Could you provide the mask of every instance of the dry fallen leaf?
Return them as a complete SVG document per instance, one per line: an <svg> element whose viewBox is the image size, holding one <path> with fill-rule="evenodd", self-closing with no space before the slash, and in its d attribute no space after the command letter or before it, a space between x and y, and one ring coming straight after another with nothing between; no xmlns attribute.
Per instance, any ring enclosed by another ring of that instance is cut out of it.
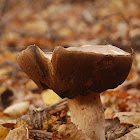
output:
<svg viewBox="0 0 140 140"><path fill-rule="evenodd" d="M6 128L1 125L0 126L0 140L4 140L9 132Z"/></svg>
<svg viewBox="0 0 140 140"><path fill-rule="evenodd" d="M115 113L113 109L109 108L107 108L104 113L105 115L105 119L112 119L114 114Z"/></svg>
<svg viewBox="0 0 140 140"><path fill-rule="evenodd" d="M25 112L26 114L29 108L29 102L19 102L21 103L17 103L10 106L5 109L4 112L5 113L9 114L10 116L15 118L25 114Z"/></svg>
<svg viewBox="0 0 140 140"><path fill-rule="evenodd" d="M112 131L113 129L118 127L119 125L120 127L120 122L118 118L114 118L116 119L106 119L105 122L105 135L108 131Z"/></svg>
<svg viewBox="0 0 140 140"><path fill-rule="evenodd" d="M10 128L14 128L15 123L16 125L16 120L11 120L3 121L5 120L0 120L0 125L4 126L2 127Z"/></svg>
<svg viewBox="0 0 140 140"><path fill-rule="evenodd" d="M57 118L53 115L52 115L45 110L41 110L43 111L30 111L29 114L23 115L25 116L21 116L18 120L17 118L17 125L16 123L15 127L18 127L23 125L29 129L31 129L46 130L50 132L52 131L56 131L60 125L60 121L57 121Z"/></svg>
<svg viewBox="0 0 140 140"><path fill-rule="evenodd" d="M25 140L27 137L27 130L24 126L20 126L22 127L16 128L10 131L5 139L6 140Z"/></svg>
<svg viewBox="0 0 140 140"><path fill-rule="evenodd" d="M124 126L126 125L121 125L119 126L115 128L114 128L106 133L106 139L109 140L113 140L117 138L119 138L126 134L127 132L128 134L128 130L129 126L128 125Z"/></svg>
<svg viewBox="0 0 140 140"><path fill-rule="evenodd" d="M55 46L60 45L67 47L70 46L80 46L84 44L112 44L128 50L131 46L140 50L140 4L139 0L119 0L115 1L111 0L107 1L107 0L100 1L96 0L92 1L69 0L64 2L64 0L52 1L47 1L41 0L39 5L37 1L24 1L0 0L0 25L1 29L0 44L0 64L5 62L6 59L8 59L15 63L17 53L27 46L32 44L36 44L41 47L47 51ZM140 96L138 96L140 91L140 80L139 76L140 70L140 54L136 55L136 67L132 69L137 71L138 76L139 80L135 78L134 72L130 73L126 81L121 86L118 90L124 90L124 92L118 91L111 92L106 94L103 102L105 103L106 107L111 107L105 111L105 117L111 119L115 111L131 111L140 112ZM3 91L3 85L6 86L6 90L11 84L15 92L18 89L24 93L21 97L18 92L17 97L25 101L25 100L30 102L30 108L38 107L43 108L44 104L40 94L28 95L35 90L36 85L26 81L27 79L21 70L19 72L17 69L13 68L9 71L8 67L4 68L1 64L0 75L0 93L4 92ZM137 125L139 122L139 116L136 115L136 119L133 115L129 116L119 116L122 123L133 124ZM0 112L0 119L7 120L15 118L7 114L2 112ZM0 111L12 104L6 104L10 103L6 94L6 102L3 107L3 100L0 103ZM59 106L50 110L51 113L56 113L61 111L61 116L63 106ZM54 103L47 97L43 96L43 101L48 105ZM132 94L132 88L137 89L137 92L133 91L135 98L129 98L134 96L127 91L128 88ZM18 73L17 79L14 79L13 74L14 70ZM2 122L4 125L9 126L9 123ZM121 128L117 134L126 128ZM11 77L9 77L9 73L13 73ZM34 117L34 123L36 119L40 117ZM40 119L37 122L41 125ZM17 106L18 110L22 109ZM116 126L111 122L112 126ZM41 91L37 92L35 93L40 93ZM34 98L30 97L33 96Z"/></svg>
<svg viewBox="0 0 140 140"><path fill-rule="evenodd" d="M118 139L115 140L140 140L140 128L138 128L131 131L131 132Z"/></svg>
<svg viewBox="0 0 140 140"><path fill-rule="evenodd" d="M82 132L83 131L78 130L74 124L72 123L68 123L70 124L65 124L61 125L56 133L54 133L53 140L92 140L87 136Z"/></svg>
<svg viewBox="0 0 140 140"><path fill-rule="evenodd" d="M138 112L117 112L119 113L115 113L114 117L112 118L114 118L118 117L120 121L121 124L130 124L136 126L140 126L140 113Z"/></svg>

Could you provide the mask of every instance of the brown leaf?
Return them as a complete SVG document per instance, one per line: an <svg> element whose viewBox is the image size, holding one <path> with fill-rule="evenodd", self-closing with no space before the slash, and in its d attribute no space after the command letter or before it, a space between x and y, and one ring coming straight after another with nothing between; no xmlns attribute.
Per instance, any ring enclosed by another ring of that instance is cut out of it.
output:
<svg viewBox="0 0 140 140"><path fill-rule="evenodd" d="M117 107L117 108L120 112L124 111L122 112L140 112L140 96L139 91L140 93L139 89L132 87L134 88L132 88L126 91L129 93L129 96L127 97L123 100L118 103L116 107ZM126 106L125 108L123 107Z"/></svg>
<svg viewBox="0 0 140 140"><path fill-rule="evenodd" d="M131 131L131 132L118 139L115 140L140 140L140 128L138 128Z"/></svg>
<svg viewBox="0 0 140 140"><path fill-rule="evenodd" d="M117 103L118 103L118 101L122 100L128 96L130 95L125 91L123 91L112 89L114 90L108 90L104 92L103 93L101 96L103 104L108 107L113 105Z"/></svg>
<svg viewBox="0 0 140 140"><path fill-rule="evenodd" d="M10 131L5 139L6 140L25 140L27 137L27 131L25 127L24 126L20 126L22 127L16 128Z"/></svg>
<svg viewBox="0 0 140 140"><path fill-rule="evenodd" d="M72 123L68 123L70 124L65 124L61 125L56 133L54 133L53 140L92 140L87 136L82 132L83 131L78 130L74 124Z"/></svg>
<svg viewBox="0 0 140 140"><path fill-rule="evenodd" d="M118 117L120 121L121 124L130 124L136 126L140 126L140 113L138 112L117 112L119 113L115 113L114 118Z"/></svg>
<svg viewBox="0 0 140 140"><path fill-rule="evenodd" d="M57 121L57 118L49 113L45 110L41 110L43 111L30 111L29 114L23 116L19 119L17 119L17 123L15 127L18 127L22 125L26 126L29 129L36 129L43 130L41 129L45 130L49 131L49 132L57 130L60 125L60 123L61 122Z"/></svg>
<svg viewBox="0 0 140 140"><path fill-rule="evenodd" d="M0 120L0 125L1 125L7 128L14 128L15 123L16 125L16 120L11 120L3 121L5 120Z"/></svg>
<svg viewBox="0 0 140 140"><path fill-rule="evenodd" d="M125 126L121 125L119 127L115 128L112 130L107 132L106 137L107 140L113 140L122 136L128 132L128 130L129 126L127 126L123 125Z"/></svg>
<svg viewBox="0 0 140 140"><path fill-rule="evenodd" d="M118 118L114 118L116 119L106 119L105 122L105 134L109 131L113 130L113 129L118 127L119 125L120 127L120 122Z"/></svg>

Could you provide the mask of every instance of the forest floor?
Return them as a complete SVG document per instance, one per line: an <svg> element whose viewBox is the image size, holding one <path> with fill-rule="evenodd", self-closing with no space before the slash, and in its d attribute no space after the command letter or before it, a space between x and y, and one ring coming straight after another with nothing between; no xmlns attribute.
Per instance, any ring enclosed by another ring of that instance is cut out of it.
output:
<svg viewBox="0 0 140 140"><path fill-rule="evenodd" d="M75 127L67 125L70 121L70 115L66 100L59 97L51 90L47 89L43 91L37 87L21 69L16 60L20 52L28 46L35 44L41 48L45 52L52 51L57 46L70 47L81 46L87 44L93 45L100 44L111 44L129 52L133 49L135 52L131 71L124 83L115 89L106 91L101 94L101 99L105 109L105 116L106 122L105 127L106 139L111 140L140 140L140 56L139 52L140 48L140 0L89 0L85 1L79 0L40 0L40 2L33 0L24 1L16 0L1 0L0 3L0 140L13 140L32 139L75 140L86 139L84 134L80 132ZM65 138L67 131L63 132L63 135L59 135L58 127L64 124L71 130L69 133L76 132L75 136ZM81 135L81 137L77 139L76 135Z"/></svg>

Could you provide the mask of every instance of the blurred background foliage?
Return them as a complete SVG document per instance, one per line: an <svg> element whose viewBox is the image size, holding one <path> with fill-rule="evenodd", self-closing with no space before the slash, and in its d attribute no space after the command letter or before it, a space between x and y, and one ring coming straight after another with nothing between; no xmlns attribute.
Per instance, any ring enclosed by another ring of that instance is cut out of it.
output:
<svg viewBox="0 0 140 140"><path fill-rule="evenodd" d="M20 50L26 48L28 45L35 44L42 48L53 50L54 47L61 45L65 47L74 46L80 46L86 44L111 44L129 51L131 46L133 48L136 50L140 50L140 28L140 0L85 0L86 1L78 0L39 0L41 1L33 0L0 0L0 48L7 48L11 50Z"/></svg>

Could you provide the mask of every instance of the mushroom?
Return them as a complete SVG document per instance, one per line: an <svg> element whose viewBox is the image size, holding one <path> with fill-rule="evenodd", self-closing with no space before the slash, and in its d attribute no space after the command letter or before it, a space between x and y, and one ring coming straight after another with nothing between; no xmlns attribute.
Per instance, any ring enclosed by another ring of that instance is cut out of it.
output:
<svg viewBox="0 0 140 140"><path fill-rule="evenodd" d="M132 55L114 46L108 45L98 45L90 46L92 45L87 45L80 47L68 47L70 48L56 47L52 54L45 54L41 49L34 45L31 45L18 56L18 62L20 66L23 70L39 87L44 89L49 88L55 91L59 96L63 98L67 97L68 104L71 115L71 120L77 127L80 130L92 139L103 140L105 139L105 124L104 113L102 105L100 98L100 93L109 89L114 88L123 83L130 71L132 63Z"/></svg>

